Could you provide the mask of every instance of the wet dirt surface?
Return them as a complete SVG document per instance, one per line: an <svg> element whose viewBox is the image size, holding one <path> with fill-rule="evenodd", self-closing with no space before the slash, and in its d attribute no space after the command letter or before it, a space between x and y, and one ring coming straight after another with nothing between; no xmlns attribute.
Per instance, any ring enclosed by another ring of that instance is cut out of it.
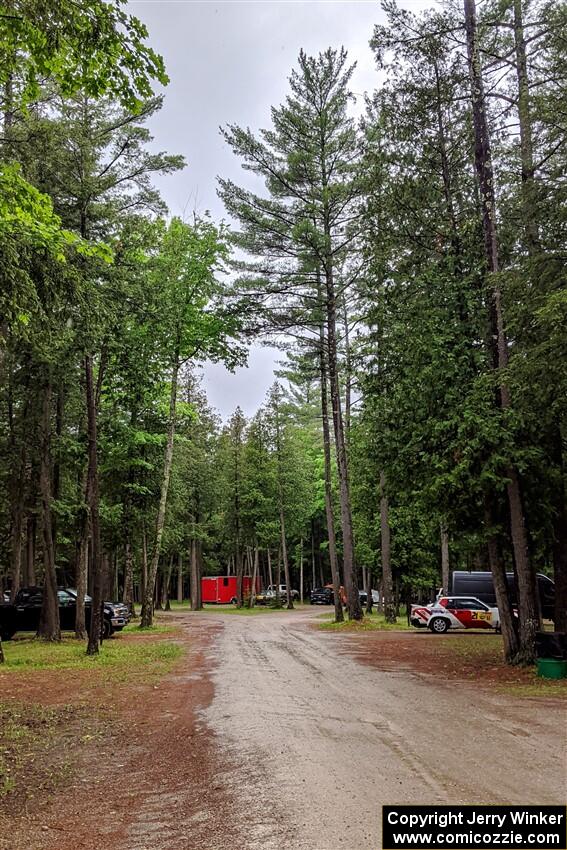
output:
<svg viewBox="0 0 567 850"><path fill-rule="evenodd" d="M22 816L0 820L0 850L89 850L109 846L130 850L374 850L380 846L380 806L385 803L563 803L566 791L566 705L500 696L469 683L458 684L411 671L409 664L398 668L390 652L384 669L368 663L363 646L380 648L380 635L353 636L315 630L311 611L268 613L251 617L226 614L171 615L182 630L178 637L188 647L184 659L157 686L141 683L98 696L79 679L67 692L56 675L50 700L47 676L43 683L46 702L100 700L112 719L106 731L74 755L72 776L65 786ZM37 685L31 680L29 697L37 698ZM384 640L397 641L392 632Z"/></svg>

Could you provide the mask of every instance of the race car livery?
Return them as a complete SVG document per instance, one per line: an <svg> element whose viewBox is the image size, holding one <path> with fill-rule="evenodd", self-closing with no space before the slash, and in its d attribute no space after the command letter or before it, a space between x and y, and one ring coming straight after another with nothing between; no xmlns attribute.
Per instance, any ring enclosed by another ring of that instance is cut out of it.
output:
<svg viewBox="0 0 567 850"><path fill-rule="evenodd" d="M464 629L477 628L498 630L500 626L499 612L497 608L488 606L477 598L471 597L455 597L441 596L436 602L425 606L415 605L411 606L410 622L417 627L427 627L434 633L445 633L449 628Z"/></svg>

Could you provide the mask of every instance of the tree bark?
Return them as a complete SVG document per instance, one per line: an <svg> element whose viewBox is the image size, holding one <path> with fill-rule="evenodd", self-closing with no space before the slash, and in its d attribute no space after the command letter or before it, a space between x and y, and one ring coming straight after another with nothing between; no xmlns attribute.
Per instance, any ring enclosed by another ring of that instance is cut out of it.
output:
<svg viewBox="0 0 567 850"><path fill-rule="evenodd" d="M366 570L366 580L364 586L367 594L366 599L366 604L365 611L369 616L372 612L373 607L372 588L372 572L370 566Z"/></svg>
<svg viewBox="0 0 567 850"><path fill-rule="evenodd" d="M92 355L86 355L84 361L87 410L88 455L87 482L87 492L89 496L88 506L90 518L91 539L91 570L93 586L91 618L87 651L88 655L98 654L102 629L102 613L104 586L104 580L101 555L99 505L98 463L97 454L97 416Z"/></svg>
<svg viewBox="0 0 567 850"><path fill-rule="evenodd" d="M539 250L539 241L536 187L534 178L533 141L530 100L530 92L522 7L522 0L514 0L514 37L516 60L516 69L518 85L518 117L520 132L521 176L521 185L524 231L526 246L531 257Z"/></svg>
<svg viewBox="0 0 567 850"><path fill-rule="evenodd" d="M36 514L28 513L26 525L26 582L27 586L36 586L35 560L36 556ZM35 493L35 477L32 472L31 481L31 485L30 489Z"/></svg>
<svg viewBox="0 0 567 850"><path fill-rule="evenodd" d="M132 615L135 616L134 595L133 579L134 569L134 557L132 543L129 528L128 535L125 542L125 564L124 575L123 602L128 608Z"/></svg>
<svg viewBox="0 0 567 850"><path fill-rule="evenodd" d="M300 603L303 604L304 600L304 575L303 552L303 537L301 537L300 542L300 553L299 557L300 575Z"/></svg>
<svg viewBox="0 0 567 850"><path fill-rule="evenodd" d="M53 527L51 507L52 493L51 468L51 401L52 393L51 378L47 376L42 395L41 431L40 438L40 493L42 509L42 526L44 577L43 597L38 632L38 636L49 641L59 641L61 637L54 550L53 545Z"/></svg>
<svg viewBox="0 0 567 850"><path fill-rule="evenodd" d="M343 318L345 331L344 332L344 348L345 354L344 371L345 393L345 416L344 420L345 434L345 440L347 451L350 445L351 417L352 385L352 367L350 345L346 293L343 297Z"/></svg>
<svg viewBox="0 0 567 850"><path fill-rule="evenodd" d="M391 539L389 519L389 505L388 496L386 490L386 482L385 473L381 470L379 479L380 483L380 514L381 536L381 556L383 580L383 603L385 619L387 623L396 623L396 609L394 596L392 570L391 567Z"/></svg>
<svg viewBox="0 0 567 850"><path fill-rule="evenodd" d="M316 586L316 569L315 546L314 525L313 518L311 521L311 553L312 575L312 590L314 590Z"/></svg>
<svg viewBox="0 0 567 850"><path fill-rule="evenodd" d="M254 607L256 594L256 584L258 572L259 562L259 550L256 544L254 551L252 578L251 589L249 601L249 606L250 608Z"/></svg>
<svg viewBox="0 0 567 850"><path fill-rule="evenodd" d="M293 601L291 591L290 574L287 547L286 530L284 506L283 472L282 465L281 429L280 424L279 397L279 389L276 389L275 404L276 451L278 474L279 510L281 550L284 568L284 572L286 587L286 600L288 609L293 609Z"/></svg>
<svg viewBox="0 0 567 850"><path fill-rule="evenodd" d="M141 596L142 602L145 595L145 589L147 585L148 577L148 568L147 545L147 536L145 522L142 523L142 546L141 581Z"/></svg>
<svg viewBox="0 0 567 850"><path fill-rule="evenodd" d="M162 601L163 609L167 611L171 610L170 599L170 588L171 578L173 570L174 558L173 553L170 557L169 564L166 575L164 576L164 580L162 590Z"/></svg>
<svg viewBox="0 0 567 850"><path fill-rule="evenodd" d="M324 326L321 321L319 329L319 364L321 391L321 405L324 457L324 471L325 505L329 550L329 556L333 589L335 616L335 622L343 622L344 616L340 588L340 576L337 556L335 526L332 499L332 479L330 434L329 421L327 375L327 368L325 356L325 341Z"/></svg>
<svg viewBox="0 0 567 850"><path fill-rule="evenodd" d="M197 541L193 536L190 546L190 573L191 595L191 610L197 611L202 609L200 580L199 567L197 548Z"/></svg>
<svg viewBox="0 0 567 850"><path fill-rule="evenodd" d="M269 547L267 550L268 576L269 578L269 586L273 586L272 564L271 563L271 552Z"/></svg>
<svg viewBox="0 0 567 850"><path fill-rule="evenodd" d="M81 540L78 551L75 572L75 583L77 591L77 598L75 612L75 638L82 640L87 638L86 620L85 611L85 597L87 593L88 571L88 533L85 538Z"/></svg>
<svg viewBox="0 0 567 850"><path fill-rule="evenodd" d="M496 205L490 141L486 112L484 90L476 21L475 0L464 0L465 25L470 78L475 150L475 167L481 200L486 268L491 280L491 324L495 332L496 342L495 349L492 353L492 368L499 372L499 406L504 411L512 407L509 390L503 379L503 373L508 365L508 343L504 325L501 292L497 274L499 270L498 243L496 220ZM540 624L536 602L536 578L529 558L527 532L523 508L520 480L517 469L510 462L505 471L508 482L507 487L512 545L517 576L517 589L519 624L519 646L515 661L532 664L535 659L535 636ZM507 632L513 628L513 624L506 624ZM506 612L500 612L501 619L507 616Z"/></svg>
<svg viewBox="0 0 567 850"><path fill-rule="evenodd" d="M156 526L156 533L151 562L149 568L143 599L141 617L141 628L149 628L153 622L153 601L154 591L158 569L165 519L166 508L173 456L176 421L176 411L179 367L179 355L177 351L174 356L172 368L168 428L160 497Z"/></svg>
<svg viewBox="0 0 567 850"><path fill-rule="evenodd" d="M178 553L177 578L177 601L180 605L183 601L183 557L181 552Z"/></svg>
<svg viewBox="0 0 567 850"><path fill-rule="evenodd" d="M450 571L449 548L449 535L445 524L442 520L440 524L441 554L441 563L442 589L444 593L450 593Z"/></svg>
<svg viewBox="0 0 567 850"><path fill-rule="evenodd" d="M505 660L509 663L513 663L517 655L519 646L517 633L506 574L506 568L502 556L500 543L494 529L495 523L494 509L488 497L485 501L484 513L486 526L489 531L487 546L490 565L503 638Z"/></svg>
<svg viewBox="0 0 567 850"><path fill-rule="evenodd" d="M347 457L341 403L340 385L337 364L336 315L336 300L332 261L329 257L325 266L327 333L327 361L330 386L339 486L339 492L341 511L341 523L343 542L343 572L349 618L355 620L363 619L355 572L354 541ZM325 233L329 238L331 233Z"/></svg>

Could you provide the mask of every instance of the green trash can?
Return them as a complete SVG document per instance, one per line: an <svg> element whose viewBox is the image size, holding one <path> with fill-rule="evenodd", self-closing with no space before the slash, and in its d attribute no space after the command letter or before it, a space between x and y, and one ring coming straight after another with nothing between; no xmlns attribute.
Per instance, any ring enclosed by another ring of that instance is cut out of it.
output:
<svg viewBox="0 0 567 850"><path fill-rule="evenodd" d="M561 679L567 677L567 661L554 658L539 658L537 661L537 674L542 677L550 679Z"/></svg>

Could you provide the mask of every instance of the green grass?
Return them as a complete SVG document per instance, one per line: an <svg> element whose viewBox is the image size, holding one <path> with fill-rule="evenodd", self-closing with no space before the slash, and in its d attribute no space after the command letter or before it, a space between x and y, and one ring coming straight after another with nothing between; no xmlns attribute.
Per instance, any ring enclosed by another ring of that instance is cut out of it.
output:
<svg viewBox="0 0 567 850"><path fill-rule="evenodd" d="M123 678L146 669L153 675L161 675L168 672L182 653L182 647L166 640L129 642L116 639L104 642L99 654L95 656L87 656L85 650L85 642L66 637L59 643L51 643L32 638L24 638L4 643L5 664L0 667L0 674L21 673L42 670L81 670L90 671L97 670L106 675Z"/></svg>
<svg viewBox="0 0 567 850"><path fill-rule="evenodd" d="M240 609L233 605L228 605L206 604L202 610L197 612L191 612L190 602L184 601L183 603L171 602L171 612L190 612L196 614L213 614L217 613L232 614L243 616L251 616L288 610L284 607L277 609L270 606L259 605L252 608L244 607ZM294 603L294 610L305 610L311 606L307 604ZM167 616L167 612L157 612L157 614Z"/></svg>
<svg viewBox="0 0 567 850"><path fill-rule="evenodd" d="M524 683L508 683L497 686L497 690L502 693L518 697L539 698L567 699L567 686L565 680L550 680L539 677L534 673L533 681Z"/></svg>
<svg viewBox="0 0 567 850"><path fill-rule="evenodd" d="M135 621L130 623L124 628L120 634L126 633L142 635L163 634L169 634L173 635L181 630L175 623L166 624L164 623L155 623L151 626L146 628L141 629L139 621ZM158 614L163 612L157 612Z"/></svg>
<svg viewBox="0 0 567 850"><path fill-rule="evenodd" d="M354 621L349 620L345 612L345 620L337 624L334 620L334 612L324 614L319 616L319 619L326 621L319 624L320 629L332 631L348 631L352 632L369 631L408 631L413 629L408 625L405 616L399 617L397 623L393 624L387 623L382 613L373 612L371 615L365 615L362 621Z"/></svg>
<svg viewBox="0 0 567 850"><path fill-rule="evenodd" d="M75 706L65 706L54 708L14 701L0 702L0 806L8 802L17 808L22 808L30 797L42 790L52 790L67 776L69 768L65 747L56 748L55 758L48 757L56 734L67 736L70 725L81 721L80 709Z"/></svg>

